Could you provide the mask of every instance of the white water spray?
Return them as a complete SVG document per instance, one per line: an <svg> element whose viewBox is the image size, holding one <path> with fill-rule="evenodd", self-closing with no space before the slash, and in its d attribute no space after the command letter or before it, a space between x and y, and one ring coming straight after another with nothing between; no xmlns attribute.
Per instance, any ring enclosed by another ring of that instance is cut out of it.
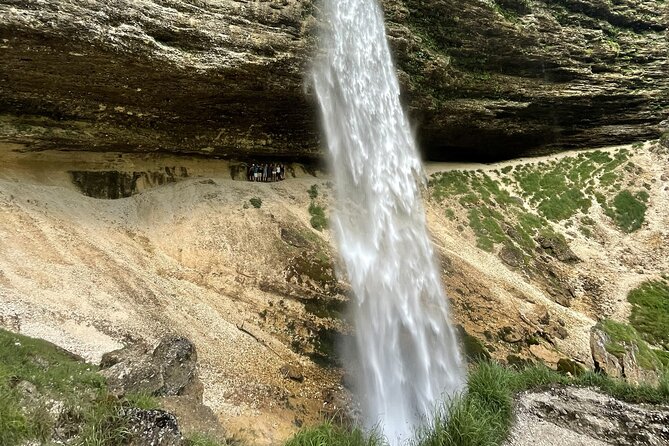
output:
<svg viewBox="0 0 669 446"><path fill-rule="evenodd" d="M314 70L314 83L320 104L336 183L337 210L333 220L333 227L356 299L354 313L359 374L359 392L366 424L370 428L379 425L392 445L412 436L414 429L429 420L437 404L464 387L464 372L453 331L449 324L447 303L433 258L433 253L427 233L418 180L422 169L415 143L399 100L400 92L385 34L382 14L375 0L324 0L323 9L331 26L322 38L323 53Z"/></svg>

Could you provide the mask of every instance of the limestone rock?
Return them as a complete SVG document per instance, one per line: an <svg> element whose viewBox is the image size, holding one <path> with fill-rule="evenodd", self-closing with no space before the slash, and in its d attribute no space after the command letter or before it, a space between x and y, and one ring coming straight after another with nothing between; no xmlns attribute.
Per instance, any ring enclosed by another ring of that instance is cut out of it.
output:
<svg viewBox="0 0 669 446"><path fill-rule="evenodd" d="M289 379L299 382L305 381L300 367L290 364L285 364L280 368L280 372L283 377Z"/></svg>
<svg viewBox="0 0 669 446"><path fill-rule="evenodd" d="M514 327L510 326L506 326L501 329L499 334L502 340L509 343L516 343L521 342L525 338L525 334L520 330Z"/></svg>
<svg viewBox="0 0 669 446"><path fill-rule="evenodd" d="M130 446L182 446L184 443L176 418L168 412L161 410L145 410L134 408L124 409L122 416L127 420L129 433L131 434Z"/></svg>
<svg viewBox="0 0 669 446"><path fill-rule="evenodd" d="M153 363L159 366L162 377L163 385L157 392L160 395L179 395L191 384L196 377L197 369L197 355L195 347L190 340L184 337L179 337L173 336L163 338L153 352Z"/></svg>
<svg viewBox="0 0 669 446"><path fill-rule="evenodd" d="M116 351L105 354L102 359L100 372L107 380L108 386L111 392L119 396L129 393L146 393L158 396L169 396L190 393L198 394L201 399L202 392L201 386L197 377L197 356L194 345L187 338L170 336L162 339L156 348L150 353L148 347L143 344L132 345Z"/></svg>
<svg viewBox="0 0 669 446"><path fill-rule="evenodd" d="M550 349L545 346L540 344L539 344L529 346L530 353L538 359L548 365L556 365L560 359L560 355L556 350Z"/></svg>
<svg viewBox="0 0 669 446"><path fill-rule="evenodd" d="M539 236L536 241L547 253L561 261L567 263L574 263L580 260L571 249L565 240L557 236Z"/></svg>
<svg viewBox="0 0 669 446"><path fill-rule="evenodd" d="M586 372L586 370L584 366L578 362L567 358L561 358L557 364L557 370L562 373L571 375L572 376L578 376Z"/></svg>
<svg viewBox="0 0 669 446"><path fill-rule="evenodd" d="M503 262L512 267L517 268L523 266L523 256L522 252L518 249L514 247L508 246L504 246L500 251L498 255Z"/></svg>
<svg viewBox="0 0 669 446"><path fill-rule="evenodd" d="M290 245L294 247L301 248L305 248L309 246L309 242L298 230L291 228L280 228L280 236L283 241Z"/></svg>
<svg viewBox="0 0 669 446"><path fill-rule="evenodd" d="M637 357L639 352L637 346L624 344L625 350L621 355L614 355L606 350L606 346L610 341L608 335L596 326L591 331L590 343L595 369L600 371L611 377L624 379L629 383L637 385L641 383L647 383L655 386L659 380L659 374L657 371L644 368L640 366Z"/></svg>
<svg viewBox="0 0 669 446"><path fill-rule="evenodd" d="M140 0L65 2L54 0L0 0L0 140L28 144L28 148L109 151L166 151L221 156L280 155L302 157L320 156L317 110L307 74L316 49L316 35L322 21L312 0L255 1L213 0L155 2ZM387 29L409 113L430 159L460 157L507 158L524 153L584 146L599 146L657 137L669 100L666 70L667 38L663 3L652 0L529 2L510 0L487 2L383 0Z"/></svg>
<svg viewBox="0 0 669 446"><path fill-rule="evenodd" d="M619 360L613 355L606 350L606 346L610 341L608 335L601 330L595 327L591 331L590 343L591 351L596 370L600 371L608 376L615 378L623 378L623 370Z"/></svg>
<svg viewBox="0 0 669 446"><path fill-rule="evenodd" d="M506 446L556 445L570 446L585 445L637 445L660 446L669 444L669 412L666 407L629 404L586 388L558 387L542 392L529 392L521 394L518 398L515 411L515 423Z"/></svg>

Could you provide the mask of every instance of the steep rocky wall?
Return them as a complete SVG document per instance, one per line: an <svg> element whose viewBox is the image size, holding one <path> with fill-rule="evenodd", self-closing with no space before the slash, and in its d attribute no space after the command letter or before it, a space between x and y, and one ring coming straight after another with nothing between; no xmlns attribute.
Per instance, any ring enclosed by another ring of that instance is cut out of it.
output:
<svg viewBox="0 0 669 446"><path fill-rule="evenodd" d="M315 48L318 11L311 0L98 0L74 1L0 0L0 140L29 144L30 149L57 148L72 150L173 151L236 157L257 156L317 157L320 153L316 109L306 73ZM653 0L384 0L388 31L409 109L424 148L430 158L510 157L522 153L627 142L659 136L659 123L668 116L669 100L665 3Z"/></svg>
<svg viewBox="0 0 669 446"><path fill-rule="evenodd" d="M652 0L495 0L462 2L458 0L388 0L387 9L390 31L407 90L410 107L417 122L421 123L421 139L430 156L436 159L461 153L495 157L498 152L511 156L535 149L556 150L578 146L597 146L658 137L658 124L669 115L667 20L667 4Z"/></svg>
<svg viewBox="0 0 669 446"><path fill-rule="evenodd" d="M0 4L0 114L0 133L3 139L30 143L33 148L52 147L85 150L162 150L236 155L250 153L314 155L318 147L312 113L301 85L308 57L306 32L312 5L303 1L161 0L106 0L72 1L2 0Z"/></svg>

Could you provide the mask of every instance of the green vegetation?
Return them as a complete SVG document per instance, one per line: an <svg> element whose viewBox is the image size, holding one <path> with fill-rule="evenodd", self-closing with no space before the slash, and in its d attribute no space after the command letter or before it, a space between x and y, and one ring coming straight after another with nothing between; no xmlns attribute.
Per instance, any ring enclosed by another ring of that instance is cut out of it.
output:
<svg viewBox="0 0 669 446"><path fill-rule="evenodd" d="M566 157L550 162L519 166L514 172L514 177L522 195L530 201L546 219L557 222L567 220L580 212L587 213L592 204L591 193L598 184L597 180L606 175L604 182L613 187L619 176L614 172L629 156L627 151L620 150L613 159L607 152L597 151L582 153L577 156Z"/></svg>
<svg viewBox="0 0 669 446"><path fill-rule="evenodd" d="M59 427L66 429L77 429L77 444L89 445L118 445L127 440L128 432L118 414L122 404L129 404L109 397L103 378L96 373L95 367L77 360L67 353L46 342L0 330L0 444L7 446L17 445L32 440L46 443L55 423L60 423ZM48 410L57 402L64 404L63 415L54 421ZM23 390L33 386L38 390L32 394Z"/></svg>
<svg viewBox="0 0 669 446"><path fill-rule="evenodd" d="M503 243L507 238L499 223L500 220L503 220L503 216L498 212L484 206L478 208L470 209L469 214L469 218L470 226L476 235L478 247L487 251L492 251L495 243Z"/></svg>
<svg viewBox="0 0 669 446"><path fill-rule="evenodd" d="M629 293L628 300L632 305L632 309L630 318L630 322L634 328L638 331L645 340L654 344L663 345L666 350L669 350L669 276L661 280L646 282Z"/></svg>
<svg viewBox="0 0 669 446"><path fill-rule="evenodd" d="M159 404L157 398L150 394L146 393L135 393L126 395L126 399L131 406L146 410L150 410L159 408Z"/></svg>
<svg viewBox="0 0 669 446"><path fill-rule="evenodd" d="M609 337L610 341L605 347L609 353L621 359L630 346L635 348L637 352L636 357L639 366L645 369L662 371L669 363L666 363L666 354L660 350L651 348L638 331L632 326L610 320L603 320L598 325Z"/></svg>
<svg viewBox="0 0 669 446"><path fill-rule="evenodd" d="M650 199L646 191L641 191L634 195L628 190L623 190L616 195L614 199L612 208L606 207L605 211L608 216L611 217L621 230L627 233L630 233L640 228L644 221L647 208L646 202Z"/></svg>
<svg viewBox="0 0 669 446"><path fill-rule="evenodd" d="M669 375L665 376L659 386L655 387L645 385L635 386L594 373L587 372L575 377L564 375L543 366L533 366L522 369L509 368L490 362L482 362L470 371L467 393L447 402L437 413L432 424L418 433L412 443L416 446L450 446L477 445L488 446L501 445L506 438L512 423L512 403L514 395L525 390L544 388L551 385L565 385L594 387L621 400L636 403L644 402L658 404L665 404L669 402ZM381 446L385 443L377 434L368 436L357 430L349 430L327 423L318 427L304 429L289 441L285 446L321 446L332 445L355 446Z"/></svg>
<svg viewBox="0 0 669 446"><path fill-rule="evenodd" d="M301 430L284 445L287 446L324 446L328 445L347 446L379 446L383 444L382 438L377 433L367 434L358 428L348 429L329 422L326 422L318 426Z"/></svg>
<svg viewBox="0 0 669 446"><path fill-rule="evenodd" d="M315 184L308 189L308 193L309 197L313 200L317 198L319 193L318 190L318 186Z"/></svg>
<svg viewBox="0 0 669 446"><path fill-rule="evenodd" d="M154 409L158 407L157 398L146 394L131 394L120 400L108 392L104 379L97 371L97 367L83 362L69 353L45 341L16 334L0 329L0 446L13 446L31 444L51 444L54 429L66 437L63 443L73 446L115 446L127 444L132 441L127 419L122 414L122 409L132 407L143 409ZM221 443L197 435L189 440L191 446L217 446Z"/></svg>
<svg viewBox="0 0 669 446"><path fill-rule="evenodd" d="M312 227L320 232L328 227L328 220L325 214L325 209L321 206L316 204L312 201L308 209L311 216L310 222Z"/></svg>
<svg viewBox="0 0 669 446"><path fill-rule="evenodd" d="M625 148L611 153L599 150L584 152L552 160L503 167L499 170L449 171L433 174L429 182L431 200L445 204L445 216L453 221L460 213L455 209L458 205L465 210L470 228L476 238L478 248L494 253L504 245L512 251L521 250L526 261L534 256L537 245L535 239L541 230L548 229L555 233L560 232L560 226L567 228L573 227L589 238L594 235L595 221L588 215L594 203L598 203L622 231L631 232L642 226L645 216L648 193L643 189L635 193L622 189L626 176L639 174L639 168L629 161L630 151Z"/></svg>
<svg viewBox="0 0 669 446"><path fill-rule="evenodd" d="M262 204L262 200L258 197L254 197L249 200L249 201L254 208L260 208Z"/></svg>

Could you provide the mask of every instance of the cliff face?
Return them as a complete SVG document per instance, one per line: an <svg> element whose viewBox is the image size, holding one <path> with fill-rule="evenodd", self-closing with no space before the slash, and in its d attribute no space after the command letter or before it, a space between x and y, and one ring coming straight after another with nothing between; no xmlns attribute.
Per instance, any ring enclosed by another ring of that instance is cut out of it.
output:
<svg viewBox="0 0 669 446"><path fill-rule="evenodd" d="M88 150L147 150L190 151L231 155L250 153L315 155L317 147L312 111L301 87L305 65L308 61L306 29L311 12L311 3L298 1L164 0L107 0L71 1L1 0L0 5L0 81L4 86L0 91L0 133L3 139L28 143L35 148L49 147Z"/></svg>
<svg viewBox="0 0 669 446"><path fill-rule="evenodd" d="M474 152L482 157L511 156L529 151L556 150L578 146L597 146L658 137L658 125L669 113L667 21L667 7L661 2L650 0L511 0L477 1L437 0L429 2L414 0L388 1L389 26L413 115L422 124L420 135L424 146L433 159Z"/></svg>
<svg viewBox="0 0 669 446"><path fill-rule="evenodd" d="M74 1L0 0L0 140L27 144L30 149L56 148L73 150L190 152L238 157L264 155L314 158L320 154L317 110L308 85L308 67L315 50L318 11L311 0L234 1L230 0L102 0ZM407 104L427 155L434 159L460 157L508 157L527 152L619 143L658 136L669 107L666 25L666 5L653 0L485 0L384 0L387 26Z"/></svg>

